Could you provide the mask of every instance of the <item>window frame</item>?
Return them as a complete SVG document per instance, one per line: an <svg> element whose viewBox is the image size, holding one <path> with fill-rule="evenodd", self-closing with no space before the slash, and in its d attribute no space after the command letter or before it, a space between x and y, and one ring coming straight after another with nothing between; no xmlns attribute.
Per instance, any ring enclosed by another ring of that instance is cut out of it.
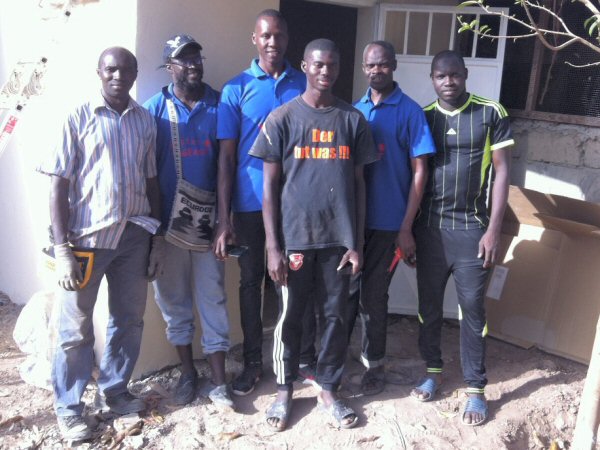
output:
<svg viewBox="0 0 600 450"><path fill-rule="evenodd" d="M539 93L542 72L544 52L547 49L537 37L530 38L535 39L533 55L527 95L525 109L519 109L509 108L508 110L511 117L524 119L539 120L550 122L595 127L600 127L600 117L585 116L539 111L535 109L535 103ZM548 18L545 14L540 23L540 27L548 27Z"/></svg>

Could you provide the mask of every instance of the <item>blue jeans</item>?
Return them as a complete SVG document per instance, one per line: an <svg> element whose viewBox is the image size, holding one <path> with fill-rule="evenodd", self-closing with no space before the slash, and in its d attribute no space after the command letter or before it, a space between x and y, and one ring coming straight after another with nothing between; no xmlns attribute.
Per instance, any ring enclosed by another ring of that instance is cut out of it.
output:
<svg viewBox="0 0 600 450"><path fill-rule="evenodd" d="M229 325L224 286L224 263L217 260L212 251L196 252L182 249L167 242L164 273L154 283L157 304L167 325L167 340L174 346L184 346L192 343L195 328L194 323L194 304L198 311L202 330L201 344L205 354L211 354L220 351L229 351Z"/></svg>
<svg viewBox="0 0 600 450"><path fill-rule="evenodd" d="M81 397L91 377L94 361L94 346L93 312L101 279L106 275L108 284L108 303L109 315L104 353L100 365L99 390L109 397L125 392L139 354L142 334L148 282L146 277L150 239L150 234L140 227L132 223L128 223L116 249L86 249L94 252L94 260L91 278L85 288L78 291L66 291L59 288L55 298L59 305L57 346L53 360L52 378L55 397L55 410L57 416L81 415L84 407Z"/></svg>

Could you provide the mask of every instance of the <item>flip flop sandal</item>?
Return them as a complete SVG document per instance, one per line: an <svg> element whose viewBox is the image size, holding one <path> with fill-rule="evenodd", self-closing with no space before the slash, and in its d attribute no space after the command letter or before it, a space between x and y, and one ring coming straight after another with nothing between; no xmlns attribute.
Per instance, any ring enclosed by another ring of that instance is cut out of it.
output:
<svg viewBox="0 0 600 450"><path fill-rule="evenodd" d="M364 374L361 381L361 390L364 395L375 395L380 393L384 390L385 384L385 376L384 372L374 372L367 370Z"/></svg>
<svg viewBox="0 0 600 450"><path fill-rule="evenodd" d="M429 395L425 398L421 398L412 390L410 396L421 402L427 402L432 401L435 395L439 388L439 384L434 378L430 377L426 377L421 384L414 388L417 389Z"/></svg>
<svg viewBox="0 0 600 450"><path fill-rule="evenodd" d="M480 425L486 421L488 417L488 409L486 400L477 397L469 396L465 405L464 411L462 417L462 424L469 426L476 426ZM465 420L465 413L478 413L484 417L479 421L470 423Z"/></svg>
<svg viewBox="0 0 600 450"><path fill-rule="evenodd" d="M291 394L286 402L278 401L273 402L266 412L267 423L273 431L280 432L286 429L288 422L289 417L291 413L292 402L292 398ZM270 419L278 419L277 425L271 424Z"/></svg>
<svg viewBox="0 0 600 450"><path fill-rule="evenodd" d="M346 429L350 429L357 425L358 421L358 417L353 409L344 404L341 400L336 400L328 406L324 404L319 402L319 408L334 418L337 422L339 427ZM352 415L355 417L350 423L346 423L342 420Z"/></svg>

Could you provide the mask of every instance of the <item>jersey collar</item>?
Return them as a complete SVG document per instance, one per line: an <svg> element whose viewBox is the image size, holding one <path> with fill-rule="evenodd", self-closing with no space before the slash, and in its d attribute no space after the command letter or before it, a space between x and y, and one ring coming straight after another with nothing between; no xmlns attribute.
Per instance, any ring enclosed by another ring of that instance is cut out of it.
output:
<svg viewBox="0 0 600 450"><path fill-rule="evenodd" d="M469 94L469 95L465 103L459 108L455 110L451 111L447 110L440 105L439 99L436 100L436 108L441 112L446 115L450 116L454 116L459 114L467 108L470 104L472 100L473 94Z"/></svg>

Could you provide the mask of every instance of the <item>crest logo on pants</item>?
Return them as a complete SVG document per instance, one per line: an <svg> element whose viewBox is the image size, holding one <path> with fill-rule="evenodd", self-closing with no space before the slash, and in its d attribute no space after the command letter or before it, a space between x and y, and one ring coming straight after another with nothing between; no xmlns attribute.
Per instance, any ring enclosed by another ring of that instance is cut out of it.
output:
<svg viewBox="0 0 600 450"><path fill-rule="evenodd" d="M300 253L289 254L289 268L294 271L300 270L301 266L302 268L304 255Z"/></svg>

